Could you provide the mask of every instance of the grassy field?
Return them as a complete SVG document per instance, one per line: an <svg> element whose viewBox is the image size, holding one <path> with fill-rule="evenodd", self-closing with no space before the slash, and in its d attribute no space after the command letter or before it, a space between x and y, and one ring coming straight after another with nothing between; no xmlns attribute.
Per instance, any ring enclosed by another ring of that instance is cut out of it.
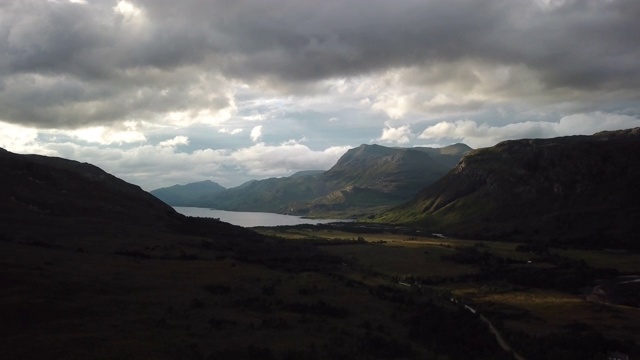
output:
<svg viewBox="0 0 640 360"><path fill-rule="evenodd" d="M612 268L621 272L636 273L640 273L640 255L632 253L618 253L604 250L600 251L575 249L552 249L552 253L561 256L577 260L582 260L591 266L601 268Z"/></svg>
<svg viewBox="0 0 640 360"><path fill-rule="evenodd" d="M552 290L531 289L503 292L487 292L480 288L466 284L452 284L446 287L456 296L467 299L482 308L500 311L500 307L504 307L506 325L537 335L546 335L559 330L563 331L576 326L581 326L593 329L612 338L630 338L640 343L640 309L632 307L597 303L586 301L584 296L574 295ZM520 315L520 319L511 318L507 315L516 311Z"/></svg>
<svg viewBox="0 0 640 360"><path fill-rule="evenodd" d="M344 257L355 265L395 279L414 275L420 278L445 280L434 287L485 310L498 321L505 330L522 330L529 334L542 336L557 332L565 332L577 326L593 330L613 339L631 339L640 345L640 309L631 307L610 304L594 303L586 300L587 287L579 294L550 289L525 287L502 282L465 281L463 277L477 275L480 268L466 264L461 264L447 260L447 256L453 254L457 248L474 247L493 256L516 262L511 268L552 269L558 265L551 261L582 261L592 268L614 269L622 273L638 273L640 269L640 254L615 253L608 251L551 248L546 260L540 260L540 254L517 250L517 243L448 239L431 236L420 236L385 233L373 234L326 230L328 229L260 229L260 231L295 241L316 241L324 251ZM333 243L341 245L326 245Z"/></svg>
<svg viewBox="0 0 640 360"><path fill-rule="evenodd" d="M183 235L126 227L105 234L87 233L77 237L6 238L0 242L0 280L4 286L0 296L0 344L6 358L25 359L77 359L151 358L162 359L254 359L415 358L456 359L468 358L468 353L455 355L458 349L475 349L479 344L497 346L480 321L463 308L463 303L477 307L506 334L518 330L540 335L564 331L577 324L616 339L630 339L640 342L640 311L636 308L589 303L582 295L550 289L542 289L486 279L486 266L509 259L508 269L552 269L558 265L537 260L537 255L516 250L517 244L450 239L433 236L390 233L354 233L323 228L258 228L272 238L207 237L198 235ZM637 255L622 254L624 261L615 262L619 253L551 249L567 253L561 259L584 260L588 264L631 270ZM453 260L468 249L490 260L485 265ZM504 355L499 348L476 358L494 359ZM490 337L476 340L473 334ZM467 330L458 340L455 334ZM450 302L451 295L461 303Z"/></svg>
<svg viewBox="0 0 640 360"><path fill-rule="evenodd" d="M473 242L417 236L410 236L398 234L360 234L341 231L297 229L293 230L262 228L263 233L293 240L301 240L315 242L323 251L340 256L347 260L353 265L389 276L397 276L416 275L424 277L453 277L468 274L472 274L477 271L470 266L451 263L441 261L441 256L453 254L453 247L473 244Z"/></svg>

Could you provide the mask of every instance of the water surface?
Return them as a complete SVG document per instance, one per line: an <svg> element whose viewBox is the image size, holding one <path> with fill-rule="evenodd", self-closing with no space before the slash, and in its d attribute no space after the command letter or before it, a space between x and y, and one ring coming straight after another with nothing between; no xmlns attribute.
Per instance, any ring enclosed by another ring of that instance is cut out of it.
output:
<svg viewBox="0 0 640 360"><path fill-rule="evenodd" d="M173 207L176 211L184 215L196 217L200 217L217 218L225 222L244 227L271 226L289 225L310 224L316 224L334 222L347 222L352 221L347 219L311 219L294 216L271 213L259 212L242 212L218 210L205 208L189 207Z"/></svg>

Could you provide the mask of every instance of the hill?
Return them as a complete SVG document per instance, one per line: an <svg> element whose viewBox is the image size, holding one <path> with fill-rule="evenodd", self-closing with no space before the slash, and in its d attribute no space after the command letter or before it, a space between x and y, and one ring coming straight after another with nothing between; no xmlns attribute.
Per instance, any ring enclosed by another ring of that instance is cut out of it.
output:
<svg viewBox="0 0 640 360"><path fill-rule="evenodd" d="M455 168L444 177L422 191L411 201L377 218L376 221L416 225L436 231L468 237L519 240L532 240L580 243L586 245L636 247L640 246L636 226L640 221L640 162L640 128L628 130L598 133L592 136L575 136L545 139L504 141L493 147L475 150L466 155Z"/></svg>
<svg viewBox="0 0 640 360"><path fill-rule="evenodd" d="M424 151L407 148L390 148L377 145L361 145L360 147L347 151L332 168L321 175L329 188L335 190L353 186L375 190L401 198L410 198L419 189L443 176L449 170L443 164L435 160Z"/></svg>
<svg viewBox="0 0 640 360"><path fill-rule="evenodd" d="M248 182L238 187L215 193L202 194L199 199L179 205L209 207L223 210L244 211L261 211L322 217L332 216L341 217L358 216L409 200L418 190L435 181L451 169L470 148L463 144L457 144L442 148L393 148L376 145L363 145L346 152L331 169L323 172L315 171L300 172L288 177L268 179ZM168 201L172 206L178 203Z"/></svg>
<svg viewBox="0 0 640 360"><path fill-rule="evenodd" d="M126 182L90 164L54 157L15 154L0 148L0 214L1 238L45 244L52 246L71 237L76 240L80 238L119 236L132 232L151 233L163 232L177 233L205 231L212 235L223 237L245 236L251 239L255 234L223 222L202 221L197 222L178 213L170 206L135 185ZM117 246L110 242L109 246Z"/></svg>
<svg viewBox="0 0 640 360"><path fill-rule="evenodd" d="M188 206L193 203L198 201L204 194L213 194L227 190L223 186L209 180L199 182L191 183L184 185L175 185L170 187L160 188L149 192L164 202L173 206Z"/></svg>
<svg viewBox="0 0 640 360"><path fill-rule="evenodd" d="M189 206L208 207L223 210L286 213L292 213L289 204L308 201L323 194L324 189L318 175L312 173L308 175L295 174L289 177L267 179L250 181L235 188L228 189L223 192L203 196L200 201L193 203Z"/></svg>
<svg viewBox="0 0 640 360"><path fill-rule="evenodd" d="M12 218L19 219L99 219L105 221L135 225L177 224L183 218L169 206L134 185L125 182L90 164L58 158L35 155L22 155L0 150L0 166L3 170L0 174L0 208L4 215L2 219ZM12 226L5 222L5 229Z"/></svg>

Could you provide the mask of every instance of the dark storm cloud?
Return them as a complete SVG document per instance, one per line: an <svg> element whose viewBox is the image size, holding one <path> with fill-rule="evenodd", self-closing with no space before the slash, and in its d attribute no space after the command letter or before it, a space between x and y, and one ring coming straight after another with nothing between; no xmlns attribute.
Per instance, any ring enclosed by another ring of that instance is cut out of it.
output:
<svg viewBox="0 0 640 360"><path fill-rule="evenodd" d="M640 30L640 3L634 0L500 1L444 0L391 2L378 0L309 2L305 1L274 1L246 0L229 2L186 1L181 3L149 1L144 3L159 21L182 11L202 27L217 35L219 49L232 60L224 58L225 69L240 77L270 75L277 78L300 81L363 73L391 67L452 61L471 58L506 64L524 64L541 73L549 86L589 87L594 86L623 86L636 87L638 82L635 61L640 53L637 35Z"/></svg>
<svg viewBox="0 0 640 360"><path fill-rule="evenodd" d="M147 0L131 1L133 12L117 11L118 1L88 1L85 5L62 1L4 1L0 6L0 120L46 127L75 127L93 123L104 123L132 118L151 118L156 114L202 108L221 109L232 102L225 94L225 81L234 79L249 83L258 82L283 92L329 78L371 74L393 68L412 67L427 70L443 64L467 65L471 62L522 67L532 72L545 88L552 90L565 89L584 93L624 89L626 99L637 99L640 82L637 60L640 56L639 32L640 2L633 0L504 1L500 0L409 0L403 1L361 0L295 1L291 0L185 1ZM459 69L449 69L460 90L477 79ZM427 77L421 85L428 87L435 77Z"/></svg>

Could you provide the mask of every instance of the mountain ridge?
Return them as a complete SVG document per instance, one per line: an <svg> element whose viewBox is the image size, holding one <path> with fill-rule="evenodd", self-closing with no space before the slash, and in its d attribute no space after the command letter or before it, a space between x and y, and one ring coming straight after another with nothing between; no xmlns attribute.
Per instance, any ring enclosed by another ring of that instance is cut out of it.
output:
<svg viewBox="0 0 640 360"><path fill-rule="evenodd" d="M442 176L459 161L463 154L471 149L463 144L456 144L442 148L395 148L378 145L363 144L348 151L327 171L309 171L299 172L288 177L254 180L218 193L202 193L199 199L194 199L189 204L179 203L183 206L210 207L222 210L241 211L261 211L310 216L335 216L342 217L357 216L408 200L420 189ZM159 197L173 206L178 204L169 198ZM158 195L156 190L151 192Z"/></svg>
<svg viewBox="0 0 640 360"><path fill-rule="evenodd" d="M175 185L168 187L161 188L150 191L151 194L173 206L187 206L195 201L197 201L201 194L205 192L211 194L220 192L227 189L217 183L210 180L202 181L180 185Z"/></svg>
<svg viewBox="0 0 640 360"><path fill-rule="evenodd" d="M204 232L221 238L234 237L254 238L255 234L239 227L219 221L195 220L178 213L170 206L137 186L120 179L91 164L61 158L38 155L24 155L2 150L0 154L0 211L0 230L0 237L45 244L67 243L69 238L79 239L97 237L109 239L121 237L125 234L139 232L165 234L172 233L183 234ZM116 246L119 241L106 241L104 246Z"/></svg>
<svg viewBox="0 0 640 360"><path fill-rule="evenodd" d="M409 224L467 237L483 238L533 240L565 242L582 242L596 244L613 238L618 245L630 247L638 246L637 236L632 224L640 222L640 191L637 186L640 181L640 128L603 132L588 136L573 136L548 139L528 139L504 141L492 147L474 150L465 156L456 167L440 180L422 190L413 200L377 217L376 221Z"/></svg>

